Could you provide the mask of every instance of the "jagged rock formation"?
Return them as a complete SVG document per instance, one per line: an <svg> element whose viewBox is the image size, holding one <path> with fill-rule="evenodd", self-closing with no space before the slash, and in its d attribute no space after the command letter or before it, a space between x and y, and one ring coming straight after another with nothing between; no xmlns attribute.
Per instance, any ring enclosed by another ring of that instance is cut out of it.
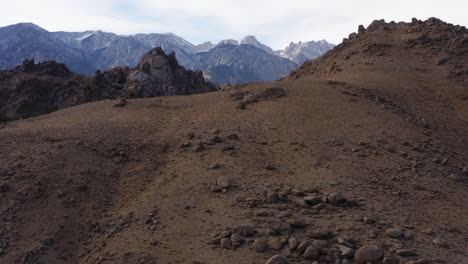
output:
<svg viewBox="0 0 468 264"><path fill-rule="evenodd" d="M48 113L60 109L78 104L106 99L121 98L143 98L159 96L186 95L213 91L217 89L216 85L205 82L201 71L189 71L178 64L174 52L167 56L161 48L155 48L143 56L137 68L123 67L117 67L105 72L97 71L91 78L73 73L64 65L51 61L35 64L33 60L25 60L22 64L11 70L0 71L0 120L4 121L30 117Z"/></svg>

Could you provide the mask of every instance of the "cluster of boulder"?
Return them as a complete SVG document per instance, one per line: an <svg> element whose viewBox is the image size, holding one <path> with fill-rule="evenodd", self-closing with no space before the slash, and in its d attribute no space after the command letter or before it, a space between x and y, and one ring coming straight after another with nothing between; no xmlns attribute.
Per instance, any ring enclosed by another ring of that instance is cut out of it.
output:
<svg viewBox="0 0 468 264"><path fill-rule="evenodd" d="M218 89L216 85L205 81L201 71L190 71L179 65L173 52L167 56L161 48L155 48L143 56L136 68L124 67L117 67L105 72L97 71L93 76L88 77L72 73L64 64L49 61L36 64L33 60L26 60L20 65L13 69L0 72L0 117L0 121L6 121L37 116L78 104L106 99L129 98L143 98L159 96L187 95L214 91Z"/></svg>

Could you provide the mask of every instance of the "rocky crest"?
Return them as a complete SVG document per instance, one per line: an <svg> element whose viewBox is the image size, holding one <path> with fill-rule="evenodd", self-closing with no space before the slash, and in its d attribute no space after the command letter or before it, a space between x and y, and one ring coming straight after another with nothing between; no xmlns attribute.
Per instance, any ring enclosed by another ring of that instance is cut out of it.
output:
<svg viewBox="0 0 468 264"><path fill-rule="evenodd" d="M381 70L384 72L402 70L401 60L418 62L413 65L407 64L403 66L419 71L423 70L427 71L434 66L439 67L446 77L464 82L468 73L468 30L463 26L449 24L436 18L430 18L425 21L413 19L411 23L399 22L391 22L387 23L383 20L375 20L366 28L360 25L357 33L352 33L340 44L321 57L316 60L306 62L298 69L290 73L289 79L301 78L308 75L325 76L330 76L373 64L373 71ZM399 59L389 60L390 57ZM423 69L418 65L425 65Z"/></svg>
<svg viewBox="0 0 468 264"><path fill-rule="evenodd" d="M143 98L161 96L186 95L213 91L217 89L216 85L205 82L201 71L190 71L179 65L174 52L167 56L161 48L155 48L143 56L137 68L123 67L117 67L105 72L97 71L91 78L73 73L65 65L50 61L35 64L33 60L26 60L20 65L13 69L5 71L0 71L0 120L5 121L31 117L44 114L78 104L106 99L123 98Z"/></svg>

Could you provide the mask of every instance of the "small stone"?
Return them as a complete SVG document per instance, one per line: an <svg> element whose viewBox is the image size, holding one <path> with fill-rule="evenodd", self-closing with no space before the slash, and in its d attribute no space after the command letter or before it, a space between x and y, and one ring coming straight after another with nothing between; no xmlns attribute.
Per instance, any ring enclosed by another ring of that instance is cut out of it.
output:
<svg viewBox="0 0 468 264"><path fill-rule="evenodd" d="M329 246L329 244L327 240L312 240L311 243L311 245L317 248L325 248Z"/></svg>
<svg viewBox="0 0 468 264"><path fill-rule="evenodd" d="M214 238L211 240L211 244L216 245L220 245L222 239L221 237L218 237Z"/></svg>
<svg viewBox="0 0 468 264"><path fill-rule="evenodd" d="M232 248L234 249L240 247L243 242L244 242L244 238L240 236L237 234L232 234L230 239L231 239L232 244Z"/></svg>
<svg viewBox="0 0 468 264"><path fill-rule="evenodd" d="M428 235L433 235L434 233L433 229L429 228L425 228L421 230L422 233Z"/></svg>
<svg viewBox="0 0 468 264"><path fill-rule="evenodd" d="M126 102L128 101L124 98L120 100L119 103L115 104L114 107L122 107L126 106L128 102Z"/></svg>
<svg viewBox="0 0 468 264"><path fill-rule="evenodd" d="M218 235L222 238L226 238L231 236L232 232L228 230L225 230L223 231Z"/></svg>
<svg viewBox="0 0 468 264"><path fill-rule="evenodd" d="M263 168L267 170L272 170L270 171L275 170L276 170L276 167L275 166L271 164L265 163L263 166Z"/></svg>
<svg viewBox="0 0 468 264"><path fill-rule="evenodd" d="M293 189L290 191L292 195L296 196L301 197L304 195L304 192L298 189L294 189L296 188Z"/></svg>
<svg viewBox="0 0 468 264"><path fill-rule="evenodd" d="M216 193L222 192L223 191L223 187L217 185L213 185L212 187L211 185L211 192Z"/></svg>
<svg viewBox="0 0 468 264"><path fill-rule="evenodd" d="M212 166L211 164L209 168L212 169L217 169L221 167L220 163L216 162L212 164Z"/></svg>
<svg viewBox="0 0 468 264"><path fill-rule="evenodd" d="M364 217L363 220L364 223L367 224L373 224L377 222L374 220L374 219L366 217Z"/></svg>
<svg viewBox="0 0 468 264"><path fill-rule="evenodd" d="M217 182L217 186L219 186L223 188L229 188L230 186L230 182L228 178L229 177L224 176L220 176L219 178L218 176Z"/></svg>
<svg viewBox="0 0 468 264"><path fill-rule="evenodd" d="M418 256L418 255L415 251L407 249L399 249L401 250L397 250L396 253L401 256L406 257Z"/></svg>
<svg viewBox="0 0 468 264"><path fill-rule="evenodd" d="M256 232L254 228L250 226L246 225L242 226L237 227L235 232L239 235L240 235L244 237L249 237L254 236Z"/></svg>
<svg viewBox="0 0 468 264"><path fill-rule="evenodd" d="M152 246L155 246L159 243L158 240L154 239L151 239L149 244Z"/></svg>
<svg viewBox="0 0 468 264"><path fill-rule="evenodd" d="M298 245L297 250L301 255L310 245L310 242L306 241L304 241Z"/></svg>
<svg viewBox="0 0 468 264"><path fill-rule="evenodd" d="M365 264L369 262L373 263L374 262L380 261L383 257L384 255L384 251L382 247L381 246L373 245L367 245L362 247L357 250L354 256L357 264Z"/></svg>
<svg viewBox="0 0 468 264"><path fill-rule="evenodd" d="M400 262L398 258L394 257L385 257L383 260L383 264L399 264Z"/></svg>
<svg viewBox="0 0 468 264"><path fill-rule="evenodd" d="M309 206L309 204L302 198L297 197L297 198L293 200L296 206L304 208L308 208Z"/></svg>
<svg viewBox="0 0 468 264"><path fill-rule="evenodd" d="M269 223L269 227L273 230L277 232L282 235L290 235L292 231L292 228L290 224L286 222L274 221L273 221Z"/></svg>
<svg viewBox="0 0 468 264"><path fill-rule="evenodd" d="M462 173L467 176L468 176L468 166L466 166L462 169Z"/></svg>
<svg viewBox="0 0 468 264"><path fill-rule="evenodd" d="M449 244L445 241L444 241L441 239L437 238L432 240L433 244L439 246L439 247L448 249L449 248Z"/></svg>
<svg viewBox="0 0 468 264"><path fill-rule="evenodd" d="M345 246L340 245L339 247L340 253L340 255L346 258L351 258L353 257L355 252L354 251L353 249Z"/></svg>
<svg viewBox="0 0 468 264"><path fill-rule="evenodd" d="M309 205L314 206L319 204L323 201L322 200L320 197L316 196L307 196L303 198L305 202Z"/></svg>
<svg viewBox="0 0 468 264"><path fill-rule="evenodd" d="M278 193L274 192L276 191L270 190L266 190L265 193L266 199L268 203L277 203L279 201L279 197Z"/></svg>
<svg viewBox="0 0 468 264"><path fill-rule="evenodd" d="M252 245L252 248L256 251L260 253L266 251L268 247L267 244L264 239L256 239Z"/></svg>
<svg viewBox="0 0 468 264"><path fill-rule="evenodd" d="M306 259L316 259L318 258L320 254L318 250L315 248L311 246L310 246L308 247L307 247L303 254L303 257Z"/></svg>
<svg viewBox="0 0 468 264"><path fill-rule="evenodd" d="M324 230L309 230L311 229L307 230L306 235L309 237L319 239L323 238L327 238L332 234L328 231Z"/></svg>
<svg viewBox="0 0 468 264"><path fill-rule="evenodd" d="M229 134L227 137L228 139L233 140L238 140L239 138L237 134L233 133L234 134Z"/></svg>
<svg viewBox="0 0 468 264"><path fill-rule="evenodd" d="M219 136L215 135L216 136L211 137L209 141L211 145L218 143L222 143L223 141Z"/></svg>
<svg viewBox="0 0 468 264"><path fill-rule="evenodd" d="M279 255L276 255L272 257L266 262L264 263L266 264L288 264L288 262L287 258L284 257Z"/></svg>
<svg viewBox="0 0 468 264"><path fill-rule="evenodd" d="M390 228L386 230L385 233L386 236L394 238L398 238L402 236L402 234L403 234L401 229L397 228Z"/></svg>
<svg viewBox="0 0 468 264"><path fill-rule="evenodd" d="M215 128L214 128L210 130L209 129L209 133L215 135L220 133L220 130Z"/></svg>
<svg viewBox="0 0 468 264"><path fill-rule="evenodd" d="M299 242L297 238L292 237L292 239L291 237L288 241L288 244L290 249L293 250L297 249L298 245L299 247Z"/></svg>
<svg viewBox="0 0 468 264"><path fill-rule="evenodd" d="M279 250L283 248L284 244L280 239L272 239L268 241L268 246L272 249Z"/></svg>
<svg viewBox="0 0 468 264"><path fill-rule="evenodd" d="M232 246L231 240L228 238L223 238L222 240L221 238L220 244L221 248L228 249L230 249Z"/></svg>
<svg viewBox="0 0 468 264"><path fill-rule="evenodd" d="M288 219L287 222L288 223L293 227L298 228L303 228L309 225L309 223L304 219Z"/></svg>
<svg viewBox="0 0 468 264"><path fill-rule="evenodd" d="M346 202L346 198L342 194L338 193L332 193L328 195L327 199L330 204L334 205L338 205L342 204Z"/></svg>
<svg viewBox="0 0 468 264"><path fill-rule="evenodd" d="M198 144L192 148L192 151L196 152L200 152L203 151L204 148L202 144Z"/></svg>

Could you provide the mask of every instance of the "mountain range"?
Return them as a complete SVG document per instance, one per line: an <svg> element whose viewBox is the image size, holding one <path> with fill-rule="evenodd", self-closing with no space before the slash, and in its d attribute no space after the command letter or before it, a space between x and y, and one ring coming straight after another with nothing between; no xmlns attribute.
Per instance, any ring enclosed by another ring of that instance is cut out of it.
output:
<svg viewBox="0 0 468 264"><path fill-rule="evenodd" d="M240 40L227 39L215 44L208 42L199 45L195 45L172 33L161 34L153 33L149 34L119 35L113 33L100 31L68 32L50 32L32 23L20 23L0 28L0 69L7 69L12 68L19 64L25 59L33 59L38 62L51 60L66 64L73 72L86 75L92 75L97 69L106 70L119 66L136 66L141 56L156 47L161 47L166 53L175 52L178 62L187 69L194 70L202 70L208 80L221 84L228 83L242 83L258 81L273 81L286 75L305 61L317 58L335 46L325 41L292 43L283 50L276 51L259 41L253 36L248 36Z"/></svg>

